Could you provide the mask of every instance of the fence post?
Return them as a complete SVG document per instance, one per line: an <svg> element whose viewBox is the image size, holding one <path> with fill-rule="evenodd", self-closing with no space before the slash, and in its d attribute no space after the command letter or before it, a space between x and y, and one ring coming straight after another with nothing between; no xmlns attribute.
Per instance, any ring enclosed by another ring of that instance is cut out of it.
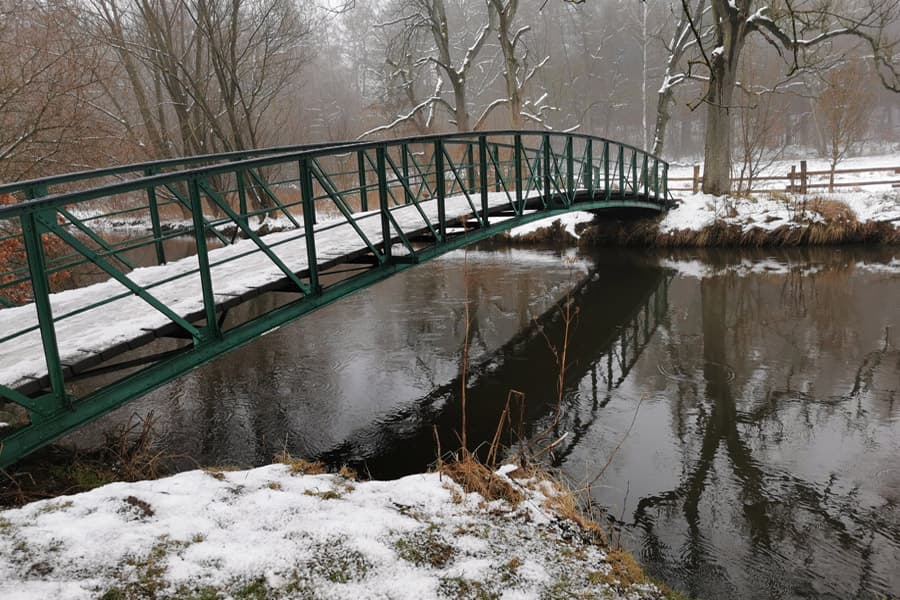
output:
<svg viewBox="0 0 900 600"><path fill-rule="evenodd" d="M695 194L699 192L700 188L701 176L700 178L701 166L698 164L694 164L693 169L692 190Z"/></svg>
<svg viewBox="0 0 900 600"><path fill-rule="evenodd" d="M788 176L789 182L788 193L795 193L796 166L792 164L790 172Z"/></svg>
<svg viewBox="0 0 900 600"><path fill-rule="evenodd" d="M803 195L807 194L808 189L807 184L808 184L807 173L807 160L800 160L800 176L801 180L800 185L800 193Z"/></svg>

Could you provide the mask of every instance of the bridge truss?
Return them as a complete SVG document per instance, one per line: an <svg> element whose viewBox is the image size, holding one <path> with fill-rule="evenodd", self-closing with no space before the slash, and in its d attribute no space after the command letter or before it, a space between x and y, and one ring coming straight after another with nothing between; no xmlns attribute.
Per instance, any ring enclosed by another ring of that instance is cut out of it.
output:
<svg viewBox="0 0 900 600"><path fill-rule="evenodd" d="M218 356L329 303L415 265L522 224L577 210L600 212L621 209L660 212L669 208L667 163L636 148L605 139L576 134L500 131L409 138L389 141L289 147L144 163L0 186L0 196L17 200L0 208L0 248L9 248L10 261L0 269L0 374L0 403L15 405L23 416L15 426L0 429L0 467L7 466L43 445ZM278 294L278 306L263 314L233 310L260 294ZM179 241L190 240L191 251L182 259L172 255ZM282 231L264 235L274 224Z"/></svg>

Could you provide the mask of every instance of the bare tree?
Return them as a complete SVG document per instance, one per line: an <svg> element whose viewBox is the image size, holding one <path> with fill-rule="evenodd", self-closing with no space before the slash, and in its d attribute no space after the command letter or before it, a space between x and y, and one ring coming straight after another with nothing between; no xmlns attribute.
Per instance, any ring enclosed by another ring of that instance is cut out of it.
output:
<svg viewBox="0 0 900 600"><path fill-rule="evenodd" d="M140 0L124 3L119 0L92 0L93 20L98 37L108 39L122 64L139 113L143 133L149 138L152 153L157 156L169 156L175 153L192 154L245 149L264 144L263 115L274 130L273 115L267 111L296 76L309 56L304 44L311 31L311 23L302 17L297 4L288 0ZM179 140L180 148L173 148L172 135ZM125 112L124 104L119 100L118 107Z"/></svg>
<svg viewBox="0 0 900 600"><path fill-rule="evenodd" d="M654 130L652 153L658 156L662 153L665 141L666 131L675 99L675 89L689 78L687 72L682 68L683 59L697 44L696 38L692 35L691 22L701 22L704 14L708 9L707 0L695 0L688 8L677 13L676 23L671 39L665 46L667 54L663 79L657 95L657 107Z"/></svg>
<svg viewBox="0 0 900 600"><path fill-rule="evenodd" d="M889 27L897 20L900 9L900 0L860 0L837 7L831 2L821 2L812 0L788 2L773 8L758 0L710 0L711 8L708 19L698 22L694 20L687 0L681 0L683 11L690 15L689 22L700 53L700 60L693 64L706 70L707 88L702 101L707 105L703 192L720 195L730 191L732 113L734 109L734 92L738 84L738 71L742 52L750 35L759 34L785 60L788 77L816 66L819 60L818 51L847 52L850 48L837 46L841 40L861 43L875 64L884 84L900 93L900 72L897 67L898 42L887 38ZM715 41L709 42L702 32L705 25L713 28Z"/></svg>
<svg viewBox="0 0 900 600"><path fill-rule="evenodd" d="M771 72L765 67L770 63L764 59L753 60L757 48L746 50L748 61L741 67L739 92L740 96L736 136L739 162L733 170L737 192L752 192L755 179L765 170L773 165L775 161L783 157L786 138L783 134L784 122L781 117L785 110L786 103L783 94L772 91L760 83L766 72Z"/></svg>
<svg viewBox="0 0 900 600"><path fill-rule="evenodd" d="M868 110L870 105L870 100L866 93L859 93L865 86L865 70L857 61L831 71L827 76L827 85L817 100L817 108L822 118L825 131L825 141L830 163L829 191L833 191L834 180L836 167L861 140L866 131Z"/></svg>
<svg viewBox="0 0 900 600"><path fill-rule="evenodd" d="M460 3L461 12L458 16L463 21L457 29L452 28L444 0L401 0L392 7L391 15L382 26L400 25L402 29L400 35L408 42L402 46L408 49L416 48L424 52L411 63L415 66L430 65L437 74L435 87L431 95L414 105L408 113L399 116L390 124L365 132L361 137L398 126L415 118L420 111L432 111L435 105L443 106L448 112L450 124L458 131L469 131L474 128L471 113L471 96L481 90L472 91L472 85L476 72L480 71L482 88L490 84L491 76L485 72L484 65L476 62L488 38L491 26L484 11L474 12L471 6ZM433 45L416 44L411 42L422 40L423 33ZM479 125L486 116L487 109L473 122ZM443 87L445 80L449 87L446 93Z"/></svg>
<svg viewBox="0 0 900 600"><path fill-rule="evenodd" d="M511 125L513 129L521 129L525 118L544 125L543 113L551 108L542 102L548 96L542 95L535 101L530 102L525 98L529 84L541 68L545 66L550 59L549 54L531 66L529 52L523 37L532 29L527 25L514 29L513 25L519 5L519 0L487 0L492 22L494 22L503 60L503 76L505 84L505 98L499 98L490 103L480 118L480 122L484 120L492 109L502 104L508 104Z"/></svg>
<svg viewBox="0 0 900 600"><path fill-rule="evenodd" d="M0 4L0 182L48 174L79 167L84 168L99 161L102 148L108 145L109 132L92 105L98 93L97 85L99 54L89 41L78 35L70 14L64 7L27 0L3 0Z"/></svg>

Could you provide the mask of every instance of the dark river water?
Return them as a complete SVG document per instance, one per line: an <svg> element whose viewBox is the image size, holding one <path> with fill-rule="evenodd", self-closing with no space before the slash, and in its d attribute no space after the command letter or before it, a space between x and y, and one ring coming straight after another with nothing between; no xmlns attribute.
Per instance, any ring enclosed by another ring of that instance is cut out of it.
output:
<svg viewBox="0 0 900 600"><path fill-rule="evenodd" d="M122 409L79 434L75 441L86 444L133 414L155 413L166 449L206 465L260 465L281 450L352 466L377 478L391 478L426 469L436 456L435 427L445 450L456 445L461 421L460 360L466 329L466 298L471 316L467 416L470 448L491 439L506 401L512 396L513 430L502 438L513 450L531 439L533 453L554 443L545 455L578 487L586 488L612 539L634 552L651 575L696 598L894 598L900 596L900 250L844 248L787 251L670 253L599 251L595 255L486 247L457 253L401 274L284 327ZM567 363L560 393L559 374L563 347Z"/></svg>

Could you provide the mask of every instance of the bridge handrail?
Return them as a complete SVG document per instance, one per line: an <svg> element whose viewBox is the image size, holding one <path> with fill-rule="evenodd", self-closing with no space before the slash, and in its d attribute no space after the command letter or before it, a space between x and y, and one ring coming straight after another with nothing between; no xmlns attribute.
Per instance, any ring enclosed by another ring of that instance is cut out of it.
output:
<svg viewBox="0 0 900 600"><path fill-rule="evenodd" d="M472 138L506 136L570 138L605 143L626 149L657 162L667 170L668 164L657 156L631 145L601 137L578 133L505 130L457 132L373 141L355 141L269 148L138 163L96 171L86 171L0 185L0 194L33 189L80 180L181 164L194 164L211 160L236 159L225 163L191 168L174 172L140 176L127 181L101 185L93 188L45 195L0 207L0 219L8 218L34 209L56 207L146 188L186 180L192 177L219 175L241 169L261 168L304 157L316 158L381 147L427 143L439 140L452 142L458 139L470 143ZM252 158L237 158L248 155Z"/></svg>

